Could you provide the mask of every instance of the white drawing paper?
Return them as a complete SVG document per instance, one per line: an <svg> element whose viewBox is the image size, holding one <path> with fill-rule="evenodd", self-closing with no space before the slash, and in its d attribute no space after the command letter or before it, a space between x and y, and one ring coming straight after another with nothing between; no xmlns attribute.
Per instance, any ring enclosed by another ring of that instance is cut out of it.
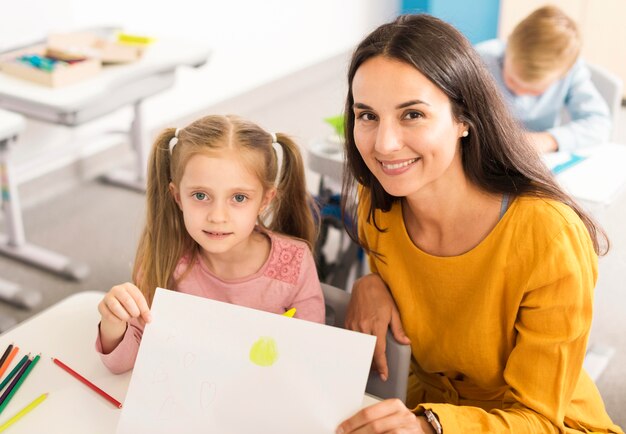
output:
<svg viewBox="0 0 626 434"><path fill-rule="evenodd" d="M353 414L361 407L375 342L372 336L158 288L152 305L153 321L146 326L117 430L118 434L155 433L205 433L236 434L266 433L332 434L340 422Z"/></svg>

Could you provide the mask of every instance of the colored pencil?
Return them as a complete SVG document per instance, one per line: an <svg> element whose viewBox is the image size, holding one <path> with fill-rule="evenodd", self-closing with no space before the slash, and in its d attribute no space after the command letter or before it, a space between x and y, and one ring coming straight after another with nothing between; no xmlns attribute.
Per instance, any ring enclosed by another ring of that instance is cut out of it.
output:
<svg viewBox="0 0 626 434"><path fill-rule="evenodd" d="M29 358L29 354L27 354L22 357L22 358L18 363L7 376L0 384L0 390L2 390L11 380L16 373L19 372L22 366Z"/></svg>
<svg viewBox="0 0 626 434"><path fill-rule="evenodd" d="M90 381L74 370L56 358L52 358L53 362L74 377L93 390L106 399L118 408L122 408L122 404Z"/></svg>
<svg viewBox="0 0 626 434"><path fill-rule="evenodd" d="M16 355L19 350L19 347L15 346L14 345L11 351L6 359L2 364L0 367L0 377L3 375L10 365L13 359Z"/></svg>
<svg viewBox="0 0 626 434"><path fill-rule="evenodd" d="M29 404L9 419L4 424L0 425L0 432L2 432L13 424L26 414L31 411L36 407L44 400L48 397L48 393L44 393Z"/></svg>
<svg viewBox="0 0 626 434"><path fill-rule="evenodd" d="M292 308L281 314L292 319L296 312L296 308Z"/></svg>
<svg viewBox="0 0 626 434"><path fill-rule="evenodd" d="M32 361L29 357L26 361L9 384L0 397L0 408L4 402L13 389L19 381L21 377L28 367Z"/></svg>
<svg viewBox="0 0 626 434"><path fill-rule="evenodd" d="M6 360L13 348L13 344L9 344L11 345L8 345L5 351L0 359L0 369L3 367Z"/></svg>
<svg viewBox="0 0 626 434"><path fill-rule="evenodd" d="M11 390L5 400L0 403L0 414L2 413L12 398L19 389L32 370L40 359L40 355L34 356L34 358L23 371L21 375L16 376L17 382L14 387L10 386Z"/></svg>

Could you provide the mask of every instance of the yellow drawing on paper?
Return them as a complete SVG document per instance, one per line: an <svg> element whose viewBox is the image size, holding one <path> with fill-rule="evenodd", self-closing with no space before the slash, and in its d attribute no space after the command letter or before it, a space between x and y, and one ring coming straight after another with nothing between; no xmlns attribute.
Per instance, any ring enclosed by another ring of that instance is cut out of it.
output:
<svg viewBox="0 0 626 434"><path fill-rule="evenodd" d="M261 337L251 347L249 355L251 361L258 366L267 367L273 365L278 358L278 352L276 343L274 339L270 337Z"/></svg>

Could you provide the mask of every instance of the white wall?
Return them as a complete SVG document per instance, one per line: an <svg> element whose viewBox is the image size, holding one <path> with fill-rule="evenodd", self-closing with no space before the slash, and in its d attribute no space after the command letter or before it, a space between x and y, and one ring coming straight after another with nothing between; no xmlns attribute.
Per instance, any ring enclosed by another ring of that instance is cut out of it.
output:
<svg viewBox="0 0 626 434"><path fill-rule="evenodd" d="M0 50L42 37L49 31L113 24L129 32L206 43L212 50L210 61L201 69L180 71L175 89L145 101L146 128L151 131L167 123L194 113L333 56L351 50L362 37L378 25L395 17L400 7L399 0L207 0L203 1L179 0L160 3L146 0L21 0L12 4L0 16ZM23 171L18 167L19 178L26 181L53 167L50 154L60 154L64 141L73 141L76 157L90 153L85 147L92 130L115 129L109 125L128 123L129 114L127 110L114 115L108 123L101 120L72 131L38 122L29 122L30 130L23 135L26 142L16 150L15 160L23 165Z"/></svg>

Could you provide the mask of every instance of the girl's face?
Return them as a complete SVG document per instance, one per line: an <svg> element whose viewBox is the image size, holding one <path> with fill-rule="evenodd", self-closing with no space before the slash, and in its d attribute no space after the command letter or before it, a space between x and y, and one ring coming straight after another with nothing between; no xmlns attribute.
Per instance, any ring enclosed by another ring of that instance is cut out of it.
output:
<svg viewBox="0 0 626 434"><path fill-rule="evenodd" d="M243 164L236 151L224 150L217 156L197 154L189 159L179 185L170 184L170 190L183 213L185 226L190 235L202 248L205 255L235 254L245 251L260 214L270 202L276 190L265 191L258 177Z"/></svg>
<svg viewBox="0 0 626 434"><path fill-rule="evenodd" d="M460 156L460 137L467 127L454 119L448 97L435 85L411 65L398 61L379 56L367 60L357 70L352 83L352 91L354 99L353 111L355 116L354 135L356 146L367 166L388 193L397 197L407 197L428 192L437 192L455 177L464 176Z"/></svg>

